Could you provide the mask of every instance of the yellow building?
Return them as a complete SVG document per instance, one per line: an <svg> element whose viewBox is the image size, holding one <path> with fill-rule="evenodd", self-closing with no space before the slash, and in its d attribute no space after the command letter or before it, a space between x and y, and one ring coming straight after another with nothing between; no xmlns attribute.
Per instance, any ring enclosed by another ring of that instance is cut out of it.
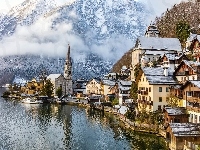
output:
<svg viewBox="0 0 200 150"><path fill-rule="evenodd" d="M173 75L173 71L167 68L163 68L161 67L153 68L147 67L142 69L143 72L138 83L138 105L139 111L140 111L144 110L148 112L152 112L158 110L162 110L164 106L165 106L169 103L167 101L169 100L170 92L170 87L179 84L174 80Z"/></svg>
<svg viewBox="0 0 200 150"><path fill-rule="evenodd" d="M31 95L35 95L40 93L43 86L43 81L37 81L34 77L32 80L27 82L26 85L21 88L21 89L24 94Z"/></svg>

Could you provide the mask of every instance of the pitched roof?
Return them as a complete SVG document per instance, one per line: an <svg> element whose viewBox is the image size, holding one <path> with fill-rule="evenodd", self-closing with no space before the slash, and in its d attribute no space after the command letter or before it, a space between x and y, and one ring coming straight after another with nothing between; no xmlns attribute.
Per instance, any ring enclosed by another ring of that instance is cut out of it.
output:
<svg viewBox="0 0 200 150"><path fill-rule="evenodd" d="M49 79L53 81L60 76L62 75L60 74L49 74L51 75L47 76L47 79Z"/></svg>
<svg viewBox="0 0 200 150"><path fill-rule="evenodd" d="M178 137L183 136L198 137L200 137L200 124L198 123L170 123L170 128L171 128L174 135L174 136Z"/></svg>
<svg viewBox="0 0 200 150"><path fill-rule="evenodd" d="M131 86L132 85L132 81L128 81L120 80L119 82L123 87L123 85L126 86Z"/></svg>
<svg viewBox="0 0 200 150"><path fill-rule="evenodd" d="M164 49L169 50L173 50L182 51L180 41L179 42L178 38L166 38L150 37L139 37L138 39L140 44L140 48L145 49L156 49L160 50Z"/></svg>
<svg viewBox="0 0 200 150"><path fill-rule="evenodd" d="M187 114L186 108L182 107L165 107L165 109L169 116L172 115L178 115Z"/></svg>
<svg viewBox="0 0 200 150"><path fill-rule="evenodd" d="M182 85L181 88L182 89L183 89L189 85L191 83L197 87L200 88L200 80L187 80L189 81L185 82L186 83Z"/></svg>
<svg viewBox="0 0 200 150"><path fill-rule="evenodd" d="M162 67L153 68L149 67L144 67L146 68L142 68L143 72L147 79L149 83L150 84L154 84L152 85L158 84L163 85L168 84L172 85L173 84L178 84L176 80L173 77L173 71L170 67L168 70L168 76L166 76L164 75L164 71Z"/></svg>
<svg viewBox="0 0 200 150"><path fill-rule="evenodd" d="M117 83L116 82L109 80L102 80L103 84L111 86L113 86Z"/></svg>

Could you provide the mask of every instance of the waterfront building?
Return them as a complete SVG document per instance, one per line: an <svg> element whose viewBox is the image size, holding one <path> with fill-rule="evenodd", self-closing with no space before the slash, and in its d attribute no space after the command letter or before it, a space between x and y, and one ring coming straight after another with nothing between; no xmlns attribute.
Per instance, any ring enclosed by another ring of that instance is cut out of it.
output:
<svg viewBox="0 0 200 150"><path fill-rule="evenodd" d="M64 69L64 78L66 79L65 88L65 93L66 95L70 95L73 94L72 81L72 59L70 55L70 45L68 45L68 50L66 59Z"/></svg>
<svg viewBox="0 0 200 150"><path fill-rule="evenodd" d="M163 38L159 37L159 31L158 31L156 26L154 25L150 25L146 32L145 37L139 37L136 41L134 48L132 50L132 54L131 73L131 80L134 81L135 81L134 72L135 67L137 64L141 64L142 55L143 56L145 56L147 61L147 63L155 62L155 61L159 60L160 56L161 56L166 53L178 53L182 52L181 45L178 39L179 38Z"/></svg>
<svg viewBox="0 0 200 150"><path fill-rule="evenodd" d="M169 140L169 146L170 150L196 150L198 145L200 144L200 124L194 123L170 123L168 128L167 131L170 134L167 137L168 142Z"/></svg>
<svg viewBox="0 0 200 150"><path fill-rule="evenodd" d="M86 87L86 95L96 95L103 94L103 92L101 84L101 80L97 78L93 78L95 79L91 79L91 80L87 82Z"/></svg>
<svg viewBox="0 0 200 150"><path fill-rule="evenodd" d="M51 75L47 76L47 80L50 80L53 85L54 89L53 91L53 95L56 96L56 90L59 88L63 89L62 90L62 94L65 95L66 95L66 87L65 89L66 85L66 80L62 74L49 74Z"/></svg>
<svg viewBox="0 0 200 150"><path fill-rule="evenodd" d="M145 67L147 68L142 68L142 72L139 78L138 85L138 105L139 111L145 110L148 112L152 112L157 110L161 110L167 105L170 98L170 87L173 86L179 85L173 76L173 70L167 67L162 68L162 67L153 68L149 67Z"/></svg>
<svg viewBox="0 0 200 150"><path fill-rule="evenodd" d="M119 101L119 105L122 105L125 101L126 98L127 100L130 96L130 91L132 83L132 81L127 81L122 80L118 81L118 90L119 94L118 92Z"/></svg>
<svg viewBox="0 0 200 150"><path fill-rule="evenodd" d="M183 98L186 102L186 107L189 114L189 122L196 123L200 123L200 81L196 81L198 80L194 81L187 81L181 88L183 92Z"/></svg>
<svg viewBox="0 0 200 150"><path fill-rule="evenodd" d="M23 86L21 88L22 93L26 94L24 95L29 95L34 96L35 95L39 95L43 86L43 81L41 80L37 80L34 78L30 81L29 81Z"/></svg>
<svg viewBox="0 0 200 150"><path fill-rule="evenodd" d="M107 80L103 79L101 82L102 90L103 93L101 93L105 96L105 100L107 101L111 98L109 97L113 97L114 98L116 93L115 92L117 91L113 91L112 88L113 86L114 88L117 83L117 82L111 80Z"/></svg>
<svg viewBox="0 0 200 150"><path fill-rule="evenodd" d="M88 81L83 79L79 79L73 82L73 94L77 96L75 97L82 97L86 95L86 85Z"/></svg>

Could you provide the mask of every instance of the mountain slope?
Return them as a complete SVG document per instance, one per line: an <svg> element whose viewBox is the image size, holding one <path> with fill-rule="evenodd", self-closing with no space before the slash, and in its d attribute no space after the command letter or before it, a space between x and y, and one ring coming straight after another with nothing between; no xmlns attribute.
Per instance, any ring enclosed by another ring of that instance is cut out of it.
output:
<svg viewBox="0 0 200 150"><path fill-rule="evenodd" d="M63 67L59 66L55 69L58 58L64 60L68 43L70 43L72 57L74 61L74 79L83 77L84 78L90 78L96 76L101 76L109 72L114 62L115 62L123 55L126 50L131 48L134 41L138 36L144 33L145 25L144 21L148 14L148 12L142 4L136 1L132 1L120 0L122 1L108 0L103 1L97 0L72 0L67 3L60 5L58 5L56 0L26 0L20 5L15 7L7 14L0 16L0 46L2 49L2 54L1 52L3 66L1 68L1 72L8 72L10 78L17 74L26 78L30 78L38 74L39 70L42 68L48 68L50 73L58 73L62 72ZM11 63L6 63L13 59L17 59L18 67ZM46 59L45 57L53 58L51 59ZM8 60L5 63L4 58Z"/></svg>

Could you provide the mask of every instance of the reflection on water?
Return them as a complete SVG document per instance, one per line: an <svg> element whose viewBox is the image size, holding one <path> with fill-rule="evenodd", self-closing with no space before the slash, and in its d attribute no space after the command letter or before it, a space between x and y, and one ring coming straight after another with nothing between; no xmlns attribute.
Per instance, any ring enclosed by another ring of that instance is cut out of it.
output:
<svg viewBox="0 0 200 150"><path fill-rule="evenodd" d="M33 149L51 150L58 149L71 149L92 150L96 149L101 150L109 149L107 150L136 149L163 149L160 144L159 139L153 136L144 134L126 132L121 129L118 125L117 119L116 121L114 117L105 117L98 112L88 112L84 109L71 106L63 105L65 106L57 105L25 104L20 103L12 101L7 101L1 98L0 99L0 136L0 149L21 149L19 150Z"/></svg>

